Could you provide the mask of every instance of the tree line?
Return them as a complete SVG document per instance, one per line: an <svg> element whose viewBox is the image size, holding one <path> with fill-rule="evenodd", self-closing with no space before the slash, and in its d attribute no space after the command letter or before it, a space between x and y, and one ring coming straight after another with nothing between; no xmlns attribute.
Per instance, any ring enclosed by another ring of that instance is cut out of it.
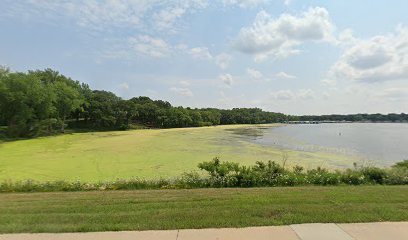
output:
<svg viewBox="0 0 408 240"><path fill-rule="evenodd" d="M121 98L110 92L102 90L92 90L87 84L75 81L51 69L22 72L11 72L5 68L0 68L0 126L7 126L6 130L8 137L30 137L54 134L61 132L65 132L66 128L79 128L101 130L110 130L127 129L139 126L159 128L190 127L209 126L223 124L248 124L282 122L286 120L286 115L280 113L266 112L256 108L239 108L228 110L224 110L212 108L205 108L197 109L172 106L169 102L161 100L153 100L148 97L136 97L126 100Z"/></svg>
<svg viewBox="0 0 408 240"><path fill-rule="evenodd" d="M299 121L337 121L360 122L408 122L408 114L403 113L399 114L394 113L384 114L377 113L375 114L355 114L341 115L337 114L327 115L311 115L294 117L294 119L297 119Z"/></svg>
<svg viewBox="0 0 408 240"><path fill-rule="evenodd" d="M0 67L0 125L7 136L12 138L41 136L64 132L67 128L97 130L122 130L139 127L165 128L210 126L224 124L252 124L273 123L291 121L319 121L323 120L340 121L408 121L408 114L390 114L386 115L378 114L332 115L314 116L291 116L280 113L264 111L258 108L237 108L229 109L177 107L164 100L153 100L148 97L135 97L128 99L123 99L108 91L100 90L93 90L86 84L71 79L51 69L39 70L24 72L10 72L8 68Z"/></svg>

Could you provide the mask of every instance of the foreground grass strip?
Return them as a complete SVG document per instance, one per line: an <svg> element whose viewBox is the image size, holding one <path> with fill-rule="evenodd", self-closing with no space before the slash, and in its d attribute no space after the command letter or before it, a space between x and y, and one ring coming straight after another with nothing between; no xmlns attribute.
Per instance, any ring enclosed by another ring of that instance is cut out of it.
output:
<svg viewBox="0 0 408 240"><path fill-rule="evenodd" d="M227 189L154 190L120 191L68 192L40 193L8 193L0 194L0 233L35 232L67 232L171 229L222 227L236 227L289 224L319 222L337 222L404 221L408 221L408 186L337 186L335 187L297 187L275 188Z"/></svg>

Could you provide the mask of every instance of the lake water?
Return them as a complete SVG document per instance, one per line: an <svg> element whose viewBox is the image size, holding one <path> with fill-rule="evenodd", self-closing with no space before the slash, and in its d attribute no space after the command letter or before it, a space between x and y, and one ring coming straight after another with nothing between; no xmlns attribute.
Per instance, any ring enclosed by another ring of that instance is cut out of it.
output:
<svg viewBox="0 0 408 240"><path fill-rule="evenodd" d="M335 124L310 124L288 125L272 128L259 128L250 136L250 141L265 146L273 146L302 151L324 151L341 154L350 155L359 159L364 162L381 166L388 166L394 163L408 158L408 124L404 123L337 123Z"/></svg>

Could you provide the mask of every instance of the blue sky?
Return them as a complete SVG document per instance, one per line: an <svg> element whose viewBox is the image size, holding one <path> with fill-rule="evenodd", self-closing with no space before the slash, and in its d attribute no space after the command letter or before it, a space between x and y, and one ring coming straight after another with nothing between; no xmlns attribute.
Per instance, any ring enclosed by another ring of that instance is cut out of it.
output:
<svg viewBox="0 0 408 240"><path fill-rule="evenodd" d="M51 68L76 80L88 83L92 88L112 91L124 98L143 95L169 101L174 105L227 108L238 107L260 107L266 110L295 114L310 114L374 112L408 112L408 13L408 1L362 0L354 1L254 0L181 0L177 1L149 0L2 0L0 4L0 65L5 65L16 71Z"/></svg>

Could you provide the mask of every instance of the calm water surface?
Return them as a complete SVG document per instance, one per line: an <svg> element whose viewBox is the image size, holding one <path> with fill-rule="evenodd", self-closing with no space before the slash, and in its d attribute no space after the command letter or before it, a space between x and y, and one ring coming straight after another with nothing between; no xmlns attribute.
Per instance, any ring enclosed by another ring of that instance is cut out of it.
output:
<svg viewBox="0 0 408 240"><path fill-rule="evenodd" d="M384 166L388 166L394 163L408 158L408 123L345 123L343 124L288 125L274 128L260 128L250 137L250 141L259 144L266 146L276 146L295 150L306 151L326 151L341 154L353 155L364 161Z"/></svg>

